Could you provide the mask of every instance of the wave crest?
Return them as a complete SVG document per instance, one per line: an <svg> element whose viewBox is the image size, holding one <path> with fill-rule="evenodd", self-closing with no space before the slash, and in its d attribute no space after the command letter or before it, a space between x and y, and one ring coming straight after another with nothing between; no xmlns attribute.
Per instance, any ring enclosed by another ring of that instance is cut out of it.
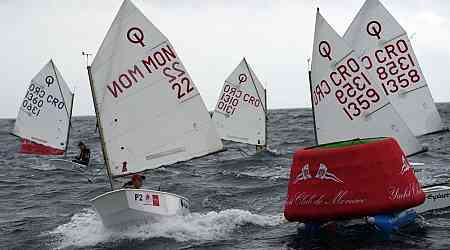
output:
<svg viewBox="0 0 450 250"><path fill-rule="evenodd" d="M92 209L86 209L81 212L74 215L68 223L59 226L48 234L55 236L56 248L65 248L71 246L83 247L95 245L99 243L125 239L139 239L143 240L147 239L160 237L173 239L177 241L206 241L225 238L237 228L246 225L250 224L263 227L270 226L274 226L283 222L282 215L264 215L254 214L246 210L234 209L229 209L217 212L212 211L205 213L192 213L185 216L170 217L162 219L155 223L129 227L122 230L105 229L100 219Z"/></svg>

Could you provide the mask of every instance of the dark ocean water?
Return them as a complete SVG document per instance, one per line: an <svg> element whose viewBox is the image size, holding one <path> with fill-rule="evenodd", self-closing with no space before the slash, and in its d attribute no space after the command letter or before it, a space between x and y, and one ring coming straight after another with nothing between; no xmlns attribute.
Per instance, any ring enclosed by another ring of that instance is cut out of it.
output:
<svg viewBox="0 0 450 250"><path fill-rule="evenodd" d="M312 237L297 229L297 224L285 222L282 215L292 154L298 148L313 145L312 119L310 110L304 109L270 110L268 127L270 152L255 154L254 147L242 144L226 142L227 151L200 159L157 169L146 173L147 187L153 188L160 185L162 190L175 193L189 198L192 204L192 214L185 217L173 218L155 224L132 227L124 231L114 231L105 229L89 203L89 199L110 190L103 166L99 138L95 131L95 117L74 117L70 140L69 157L77 154L75 145L80 139L86 142L93 152L93 167L82 173L69 167L52 163L45 157L35 157L18 155L19 140L9 134L13 127L14 120L0 119L0 249L450 249L450 209L429 213L418 219L416 224L388 237L374 231L366 225L340 226L336 232L324 232ZM423 184L443 182L450 178L450 133L425 136L419 139L430 148L428 152L414 157L410 160L427 163L417 168L417 175ZM447 127L450 122L450 104L437 104Z"/></svg>

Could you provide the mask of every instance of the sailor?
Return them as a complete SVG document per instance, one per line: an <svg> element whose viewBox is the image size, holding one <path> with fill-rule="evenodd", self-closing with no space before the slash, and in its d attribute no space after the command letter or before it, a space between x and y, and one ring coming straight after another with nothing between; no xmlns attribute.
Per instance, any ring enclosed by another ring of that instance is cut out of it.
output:
<svg viewBox="0 0 450 250"><path fill-rule="evenodd" d="M267 146L265 145L261 145L259 138L258 140L258 144L256 146L256 152L258 153L266 150L267 148Z"/></svg>
<svg viewBox="0 0 450 250"><path fill-rule="evenodd" d="M145 181L145 176L142 175L142 176L138 174L134 174L131 178L131 181L126 182L122 187L123 188L130 188L139 189L142 187L142 183L144 179Z"/></svg>
<svg viewBox="0 0 450 250"><path fill-rule="evenodd" d="M79 156L75 159L72 161L86 166L89 164L90 158L90 150L81 140L78 144L80 151L80 152Z"/></svg>

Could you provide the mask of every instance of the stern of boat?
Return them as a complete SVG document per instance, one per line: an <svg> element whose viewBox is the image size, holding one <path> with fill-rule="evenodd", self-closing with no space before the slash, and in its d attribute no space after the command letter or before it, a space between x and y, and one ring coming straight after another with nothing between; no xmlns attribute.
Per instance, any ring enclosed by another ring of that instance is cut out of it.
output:
<svg viewBox="0 0 450 250"><path fill-rule="evenodd" d="M118 189L98 196L91 200L92 203L97 213L106 227L110 227L115 225L120 226L126 226L130 224L136 224L151 223L165 217L189 214L190 202L186 198L175 194L153 190L145 189Z"/></svg>

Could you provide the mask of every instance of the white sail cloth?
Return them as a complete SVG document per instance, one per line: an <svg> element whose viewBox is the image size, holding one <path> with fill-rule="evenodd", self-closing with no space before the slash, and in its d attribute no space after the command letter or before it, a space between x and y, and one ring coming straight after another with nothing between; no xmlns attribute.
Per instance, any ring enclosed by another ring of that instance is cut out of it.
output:
<svg viewBox="0 0 450 250"><path fill-rule="evenodd" d="M419 152L422 148L417 140L390 103L386 97L382 95L379 87L367 72L364 65L359 61L354 52L347 44L324 19L317 11L311 70L311 85L313 105L315 113L315 121L318 143L321 144L357 138L378 137L387 136L396 138L403 150L409 155Z"/></svg>
<svg viewBox="0 0 450 250"><path fill-rule="evenodd" d="M401 117L416 136L435 132L444 129L441 118L436 107L426 81L414 52L410 41L406 32L403 28L378 0L367 0L362 7L345 33L344 38L356 51L360 61L374 80L374 84L378 85L381 89L380 94L388 98Z"/></svg>
<svg viewBox="0 0 450 250"><path fill-rule="evenodd" d="M244 58L225 81L212 117L221 138L227 140L255 145L266 145L266 112L265 89L247 62Z"/></svg>
<svg viewBox="0 0 450 250"><path fill-rule="evenodd" d="M114 20L91 66L94 96L101 125L104 145L109 167L113 176L118 176L150 169L201 156L221 150L222 144L211 120L209 114L197 89L171 43L130 1L125 0Z"/></svg>
<svg viewBox="0 0 450 250"><path fill-rule="evenodd" d="M27 91L19 109L18 115L12 133L23 139L41 146L61 151L65 151L67 141L72 108L73 94L59 71L51 59L31 81L27 89Z"/></svg>

